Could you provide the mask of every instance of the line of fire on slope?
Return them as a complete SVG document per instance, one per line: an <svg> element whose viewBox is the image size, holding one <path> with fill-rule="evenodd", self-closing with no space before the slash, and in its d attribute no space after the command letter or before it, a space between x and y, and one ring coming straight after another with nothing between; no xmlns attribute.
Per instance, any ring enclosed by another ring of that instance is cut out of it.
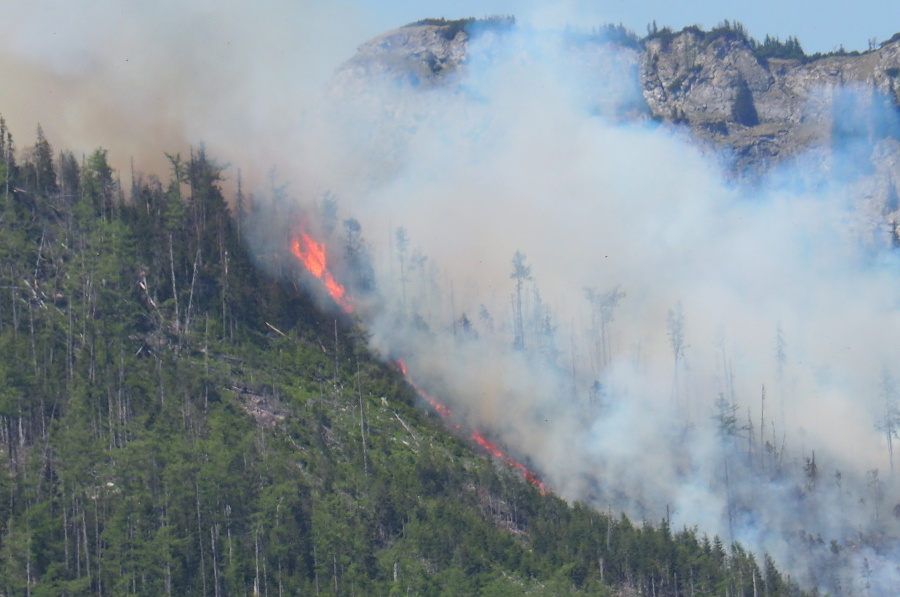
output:
<svg viewBox="0 0 900 597"><path fill-rule="evenodd" d="M317 242L308 232L305 225L301 223L299 229L291 239L290 248L291 252L310 275L320 282L334 302L348 314L353 313L354 309L353 303L344 286L337 281L328 269L327 250L324 242ZM524 465L507 454L487 438L481 431L476 429L469 434L469 438L482 449L517 472L543 494L547 492L546 487L536 474ZM452 410L418 385L411 379L405 363L401 359L396 363L407 382L457 434L463 434L462 425L453 421Z"/></svg>

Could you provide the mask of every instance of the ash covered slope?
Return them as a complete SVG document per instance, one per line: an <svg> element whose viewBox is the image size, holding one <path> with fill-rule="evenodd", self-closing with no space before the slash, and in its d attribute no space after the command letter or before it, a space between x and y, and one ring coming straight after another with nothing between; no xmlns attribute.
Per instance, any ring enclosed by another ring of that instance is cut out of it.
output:
<svg viewBox="0 0 900 597"><path fill-rule="evenodd" d="M612 26L598 35L565 34L572 54L588 63L599 54L608 54L608 44L618 45L617 58L631 67L640 86L641 98L616 115L628 119L653 119L673 126L686 127L695 140L725 157L726 167L740 180L751 181L798 156L819 161L824 168L833 167L834 151L863 140L868 155L858 156L871 162L870 177L860 182L859 195L870 203L873 216L887 216L890 221L896 220L899 182L891 173L900 165L900 142L888 114L900 108L900 39L893 39L874 51L797 59L761 58L754 52L755 42L738 29L723 26L707 33L694 26L674 33L666 29L639 40ZM338 71L331 87L339 95L360 93L372 79L403 81L425 88L455 84L454 75L468 67L471 41L478 38L478 53L488 53L503 42L503 33L515 25L510 19L479 21L424 20L383 34L361 45L357 54Z"/></svg>

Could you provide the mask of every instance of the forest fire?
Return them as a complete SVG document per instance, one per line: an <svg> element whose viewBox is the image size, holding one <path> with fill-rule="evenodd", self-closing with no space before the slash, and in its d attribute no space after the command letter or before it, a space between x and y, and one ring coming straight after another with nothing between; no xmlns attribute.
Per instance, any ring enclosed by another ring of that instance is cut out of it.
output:
<svg viewBox="0 0 900 597"><path fill-rule="evenodd" d="M452 410L448 407L439 402L436 398L425 391L416 384L409 378L406 365L401 359L396 362L407 381L416 391L420 396L426 400L439 415L446 419L452 416ZM460 429L460 425L456 424L453 426L458 430Z"/></svg>
<svg viewBox="0 0 900 597"><path fill-rule="evenodd" d="M328 265L325 244L316 242L302 229L291 241L291 251L300 261L308 272L322 282L328 293L336 303L348 313L353 313L353 306L346 294L345 288L336 281L328 269Z"/></svg>
<svg viewBox="0 0 900 597"><path fill-rule="evenodd" d="M321 282L333 300L348 313L353 313L353 306L344 286L338 283L329 271L325 244L316 241L302 228L291 240L291 252L311 275ZM505 454L497 445L485 438L481 431L475 430L469 438L493 456L519 472L524 478L540 490L541 494L546 493L546 489L535 473L531 471L524 465ZM451 420L453 414L451 409L442 403L435 397L420 387L409 377L406 364L398 359L397 364L407 381L424 400L449 424L458 432L461 431L461 425Z"/></svg>
<svg viewBox="0 0 900 597"><path fill-rule="evenodd" d="M530 470L521 463L513 459L502 452L497 445L485 438L481 432L476 430L472 433L471 438L474 441L486 451L512 468L518 471L522 476L539 490L542 494L546 494L546 488L534 472Z"/></svg>
<svg viewBox="0 0 900 597"><path fill-rule="evenodd" d="M474 430L469 438L491 455L517 471L529 482L537 488L543 496L547 492L546 487L536 474L521 463L507 455L495 444L486 438L480 430ZM429 403L439 415L446 420L452 415L452 410L430 394L426 392L410 379L405 362L398 360L397 365L409 384L415 389L417 393ZM459 424L453 422L453 427L458 431L462 428Z"/></svg>

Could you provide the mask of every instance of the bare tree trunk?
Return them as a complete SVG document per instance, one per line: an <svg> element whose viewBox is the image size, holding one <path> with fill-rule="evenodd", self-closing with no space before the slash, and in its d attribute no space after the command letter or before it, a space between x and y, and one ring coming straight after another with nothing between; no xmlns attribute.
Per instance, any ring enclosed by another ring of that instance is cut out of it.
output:
<svg viewBox="0 0 900 597"><path fill-rule="evenodd" d="M188 304L185 322L185 333L189 333L191 315L192 313L192 305L196 281L198 264L200 259L201 253L200 249L198 248L193 266L192 278L191 283L189 297L189 304Z"/></svg>
<svg viewBox="0 0 900 597"><path fill-rule="evenodd" d="M357 358L357 381L359 402L360 414L360 425L363 451L364 469L365 475L368 476L367 451L364 414L364 409L361 388L361 375L358 355Z"/></svg>
<svg viewBox="0 0 900 597"><path fill-rule="evenodd" d="M335 595L339 595L337 572L336 554L333 554L333 574L335 590Z"/></svg>
<svg viewBox="0 0 900 597"><path fill-rule="evenodd" d="M255 572L253 592L254 597L258 597L260 594L259 562L259 530L257 527L255 535Z"/></svg>
<svg viewBox="0 0 900 597"><path fill-rule="evenodd" d="M337 321L335 318L334 323L334 352L335 356L334 365L334 370L333 387L335 394L335 398L337 398L338 392L338 382L339 354L338 331Z"/></svg>
<svg viewBox="0 0 900 597"><path fill-rule="evenodd" d="M178 300L178 295L176 283L174 260L173 237L171 232L169 236L170 267L172 284L172 288L175 308L175 317L174 326L176 334L178 334L180 326L180 320Z"/></svg>
<svg viewBox="0 0 900 597"><path fill-rule="evenodd" d="M88 535L87 531L86 516L83 506L81 509L82 529L85 558L85 571L89 579L91 578L90 547Z"/></svg>
<svg viewBox="0 0 900 597"><path fill-rule="evenodd" d="M200 550L200 566L203 590L203 594L207 595L207 588L205 568L205 562L202 535L201 513L200 509L199 488L195 481L195 490L197 514L198 530L198 542Z"/></svg>
<svg viewBox="0 0 900 597"><path fill-rule="evenodd" d="M213 522L210 528L213 572L214 574L214 593L216 597L220 595L218 570L217 561L217 544L216 540L217 532L217 524Z"/></svg>
<svg viewBox="0 0 900 597"><path fill-rule="evenodd" d="M225 341L228 335L228 330L229 328L227 314L228 275L228 251L224 250L224 280L222 294L222 340ZM233 342L233 337L231 339Z"/></svg>

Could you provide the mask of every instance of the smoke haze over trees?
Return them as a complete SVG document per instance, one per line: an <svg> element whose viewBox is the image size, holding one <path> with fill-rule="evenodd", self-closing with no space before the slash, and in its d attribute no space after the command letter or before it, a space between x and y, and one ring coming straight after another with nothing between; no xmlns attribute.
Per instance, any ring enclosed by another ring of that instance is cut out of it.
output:
<svg viewBox="0 0 900 597"><path fill-rule="evenodd" d="M253 264L237 232L252 223L262 202L281 208L282 226L268 229L291 236L312 214L288 203L277 185L272 196L249 198L248 214L241 211L241 190L229 210L222 189L223 167L200 146L186 157L168 153L172 174L165 180L137 175L126 190L100 148L80 164L66 149L57 155L39 126L35 148L23 160L0 116L0 455L0 517L0 587L5 594L325 594L460 594L611 595L615 592L749 591L758 584L774 595L800 594L770 561L692 529L672 529L668 520L641 524L543 494L503 464L475 452L423 408L409 384L366 346L367 333L332 303L320 310L297 285L310 280L278 234L256 263L280 275L266 278ZM346 219L344 266L365 271L366 249L359 222Z"/></svg>
<svg viewBox="0 0 900 597"><path fill-rule="evenodd" d="M870 586L897 587L891 558L899 521L887 513L899 500L890 471L882 372L897 358L892 329L896 294L889 222L874 221L860 188L876 160L897 148L897 138L870 136L867 121L884 119L886 131L896 131L896 108L852 87L839 105L854 106L827 147L814 147L749 185L737 185L728 175L728 157L711 155L679 130L624 116L642 94L623 47L615 44L570 44L570 37L519 29L506 33L482 33L469 39L466 63L451 75L436 70L435 79L404 79L405 69L380 60L374 43L339 72L329 91L335 101L322 113L332 155L321 170L345 172L320 181L371 232L379 299L358 311L383 354L402 356L420 383L445 398L459 418L493 433L529 462L559 495L653 520L669 511L674 525L696 525L775 557L810 586L834 592L857 583L863 560L871 565ZM404 251L419 250L433 264L417 303L403 299L388 239L402 226ZM733 117L749 128L759 123L746 81L736 90ZM611 292L609 317L598 311L599 290L585 296L584 287ZM467 323L465 335L454 322L476 311L484 315Z"/></svg>
<svg viewBox="0 0 900 597"><path fill-rule="evenodd" d="M210 343L240 341L242 324L268 331L282 358L294 358L283 337L301 338L322 356L298 355L309 375L302 397L310 429L281 437L289 454L291 440L341 452L316 464L328 469L353 460L368 475L364 448L347 457L329 441L339 406L360 376L347 348L365 354L364 342L385 360L404 359L418 383L448 403L457 423L484 430L534 470L561 498L651 522L666 520L663 536L686 526L753 551L760 571L734 564L746 584L764 576L770 558L807 586L833 592L892 591L899 585L894 561L900 532L892 451L895 429L896 252L891 247L892 222L873 217L861 180L897 151L895 100L857 88L842 90L829 146L812 148L748 185L726 175L731 158L692 143L688 132L649 119L628 44L572 43L571 36L521 27L465 37L466 57L432 52L413 74L400 62L363 55L341 68L318 99L303 87L316 77L284 77L297 50L285 28L223 76L219 61L189 83L153 60L153 82L93 49L38 61L50 71L29 75L31 82L120 81L117 63L135 85L115 97L134 114L111 109L109 126L98 125L96 106L62 125L64 144L93 142L88 130L136 130L136 158L146 151L165 182L127 176L109 162L126 158L90 148L56 156L43 129L18 168L3 205L47 217L54 225L9 226L9 296L2 316L11 339L8 349L30 378L9 383L48 397L40 412L21 414L10 401L9 450L46 441L55 417L69 416L47 383L70 383L98 457L133 444L131 426L142 416L184 429L191 450L218 428L204 416L230 401L209 393L208 379L239 365L216 363ZM393 561L360 572L342 558L353 539L316 533L351 510L327 474L322 490L293 486L283 492L323 500L321 511L296 505L293 523L317 539L298 548L291 569L276 549L263 558L267 571L256 574L257 534L288 532L262 526L241 528L240 568L221 568L234 503L256 504L246 515L280 513L281 496L246 487L221 504L209 487L170 499L194 548L183 547L183 570L204 570L194 589L207 591L228 574L245 587L299 569L293 586L341 592L343 579L377 577L387 586ZM51 537L62 533L67 582L83 579L107 547L98 528L89 529L89 492L106 482L69 479L50 486L61 496ZM283 259L298 218L304 218L334 259L335 276L350 289L356 323L337 330L312 307L331 305L317 281ZM203 139L241 167L247 218L230 218L224 199L239 177L190 141L221 123L222 129ZM118 349L97 340L126 331L157 343L139 387L129 394L120 373L142 354L144 339ZM79 262L78 274L57 275L67 305L54 311L29 271ZM729 94L732 118L750 129L760 122L748 82ZM32 580L28 527L16 530L18 588ZM245 472L267 457L245 425L246 459L221 464ZM411 505L401 501L388 523L364 527L396 539L412 521L395 514ZM675 577L623 566L620 578L646 587ZM268 368L254 364L255 393L282 395ZM426 487L456 485L442 464L419 475ZM208 81L222 102L155 90L200 88ZM205 459L170 458L195 472L213 460L222 434ZM398 434L416 410L381 413ZM361 446L367 429L362 407L351 418ZM567 563L561 555L538 576L548 581ZM388 390L362 390L371 411ZM428 23L416 30L447 42L445 32ZM723 563L726 547L699 547ZM145 114L175 114L159 128ZM517 520L516 515L488 501L488 511ZM329 546L332 562L319 560L318 540ZM254 266L285 283L257 280ZM147 408L118 403L141 394ZM592 583L610 570L590 564ZM117 541L134 534L125 517ZM122 267L103 258L109 253L124 256ZM192 358L179 356L189 335ZM155 508L169 509L160 488ZM40 318L41 300L54 318ZM42 331L59 344L40 344ZM204 52L184 54L203 64Z"/></svg>

